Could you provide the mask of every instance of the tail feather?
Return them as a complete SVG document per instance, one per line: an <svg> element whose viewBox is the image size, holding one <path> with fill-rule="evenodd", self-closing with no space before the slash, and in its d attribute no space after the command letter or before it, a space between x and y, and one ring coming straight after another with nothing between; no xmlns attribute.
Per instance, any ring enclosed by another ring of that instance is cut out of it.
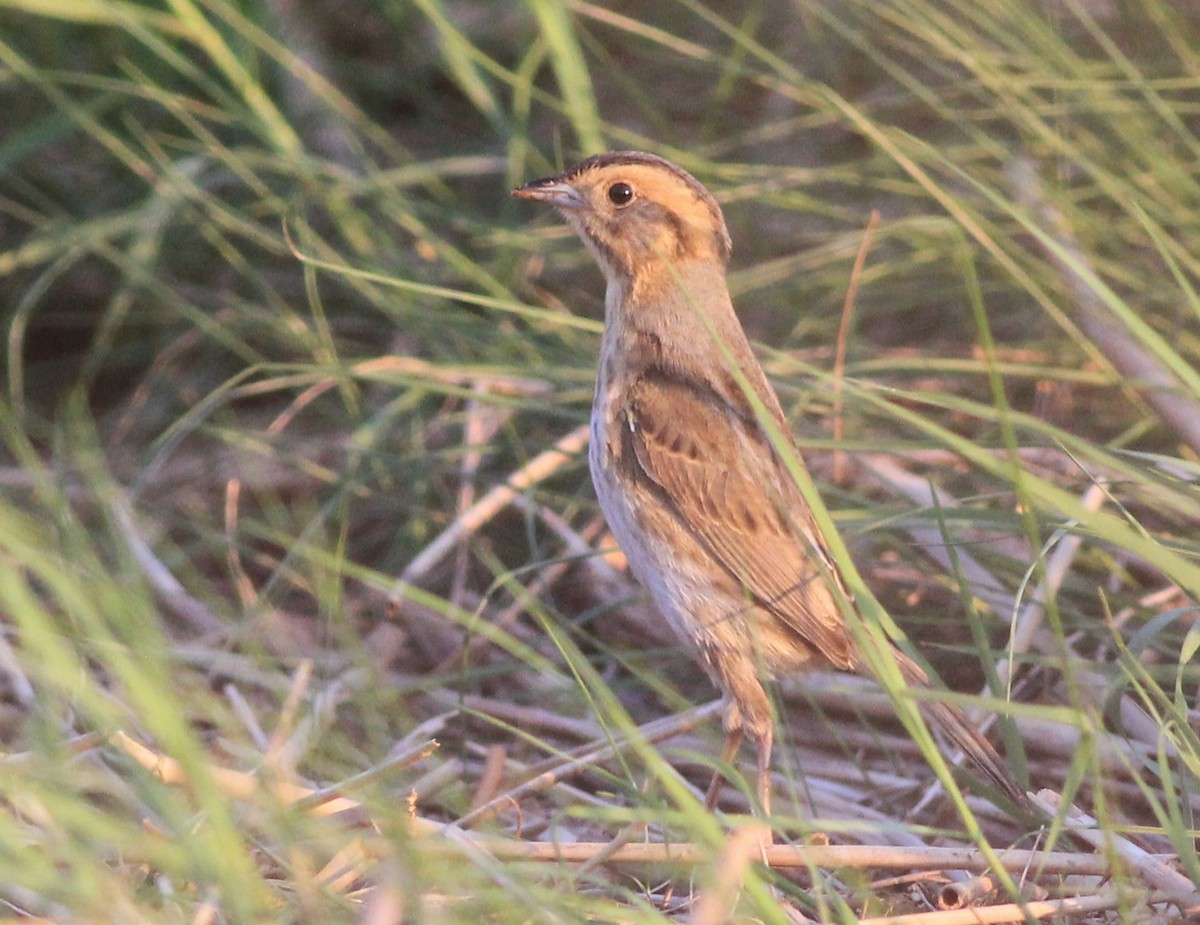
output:
<svg viewBox="0 0 1200 925"><path fill-rule="evenodd" d="M961 749L992 782L1006 795L1018 803L1025 803L1027 797L1005 762L987 739L973 726L961 710L948 703L930 700L920 700L917 706L924 717L933 724L956 746ZM928 689L930 685L927 675L916 663L901 653L896 652L897 661L906 682L913 686Z"/></svg>
<svg viewBox="0 0 1200 925"><path fill-rule="evenodd" d="M1001 791L1019 804L1027 800L1025 794L999 754L986 738L970 725L966 716L957 708L949 704L930 701L924 701L919 705L924 716L935 723L948 739L967 754L980 770L984 772Z"/></svg>

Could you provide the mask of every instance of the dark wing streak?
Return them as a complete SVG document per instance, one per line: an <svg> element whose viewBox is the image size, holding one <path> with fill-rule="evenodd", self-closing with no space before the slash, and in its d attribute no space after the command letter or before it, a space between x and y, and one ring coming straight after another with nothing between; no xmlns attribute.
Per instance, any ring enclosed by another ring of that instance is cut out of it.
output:
<svg viewBox="0 0 1200 925"><path fill-rule="evenodd" d="M637 468L666 507L696 536L716 561L743 588L754 603L770 611L795 632L806 647L818 649L822 656L837 667L858 671L866 667L857 656L836 601L812 555L824 556L832 580L838 580L799 492L778 464L768 440L714 394L706 394L694 385L644 377L631 388L626 406L628 450ZM996 751L954 705L936 701L920 701L917 707L971 757L1005 793L1019 802L1024 795ZM894 657L907 684L928 688L925 671L898 650ZM758 528L748 527L747 512ZM725 461L727 465L714 467L713 460Z"/></svg>
<svg viewBox="0 0 1200 925"><path fill-rule="evenodd" d="M827 660L841 668L855 668L853 649L838 606L812 557L828 555L815 542L815 528L807 522L806 509L796 487L782 475L771 445L739 409L730 408L719 396L696 387L644 375L631 387L626 405L627 434L638 468L681 522L701 540L715 560L758 605L770 611Z"/></svg>

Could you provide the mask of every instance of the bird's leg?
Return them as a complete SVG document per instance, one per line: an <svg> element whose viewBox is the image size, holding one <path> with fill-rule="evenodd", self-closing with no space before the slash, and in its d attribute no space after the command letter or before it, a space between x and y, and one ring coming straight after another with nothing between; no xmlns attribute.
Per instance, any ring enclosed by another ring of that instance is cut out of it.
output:
<svg viewBox="0 0 1200 925"><path fill-rule="evenodd" d="M727 730L725 742L721 754L721 760L723 765L731 764L739 749L743 736L740 726ZM706 794L705 807L710 813L715 809L721 786L725 778L722 772L719 768L714 773Z"/></svg>
<svg viewBox="0 0 1200 925"><path fill-rule="evenodd" d="M772 789L771 766L771 755L773 743L773 732L769 730L758 739L758 758L757 769L758 773L757 786L757 798L764 817L769 817L771 813L771 793Z"/></svg>
<svg viewBox="0 0 1200 925"><path fill-rule="evenodd" d="M771 766L771 754L773 742L773 730L769 726L767 731L758 738L758 774L756 792L763 819L768 820L771 814L771 793L772 789ZM765 850L773 845L773 832L768 822L764 827L759 847L762 862L770 867Z"/></svg>

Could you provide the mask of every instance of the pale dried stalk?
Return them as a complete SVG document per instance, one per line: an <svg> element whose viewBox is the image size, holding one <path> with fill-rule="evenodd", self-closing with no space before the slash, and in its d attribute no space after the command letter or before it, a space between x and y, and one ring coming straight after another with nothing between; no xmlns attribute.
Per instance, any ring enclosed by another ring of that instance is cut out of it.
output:
<svg viewBox="0 0 1200 925"><path fill-rule="evenodd" d="M588 742L602 734L595 721L577 719L564 715L553 707L543 708L519 704L508 701L471 694L461 695L450 692L432 691L431 695L437 702L452 706L461 705L466 708L507 722L527 733L539 730Z"/></svg>
<svg viewBox="0 0 1200 925"><path fill-rule="evenodd" d="M581 863L577 873L581 876L604 864L622 848L644 834L649 826L643 821L637 821L627 825L602 849L591 858Z"/></svg>
<svg viewBox="0 0 1200 925"><path fill-rule="evenodd" d="M1048 654L1059 654L1063 643L1056 640L1042 627L1045 602L1057 594L1082 543L1081 537L1069 533L1058 543L1047 562L1045 579L1030 595L1027 604L1017 612L1015 601L997 580L965 550L956 550L957 565L970 585L972 593L995 611L1000 617L1013 621L1011 651L1014 656L1033 647ZM948 509L958 507L956 500L905 470L889 457L871 456L862 460L865 467L913 503L925 507L936 505ZM908 532L930 557L949 570L952 564L941 533L932 527L912 527ZM1097 510L1108 496L1103 483L1095 483L1085 491L1081 503L1089 510ZM1122 715L1141 716L1141 711L1126 694L1121 701ZM1012 656L996 666L1002 682L1009 680L1012 662ZM992 716L980 721L983 729L991 725ZM991 696L991 688L984 687L982 696ZM1113 739L1110 744L1117 746L1118 740Z"/></svg>
<svg viewBox="0 0 1200 925"><path fill-rule="evenodd" d="M456 505L456 516L460 516L474 504L476 495L475 478L483 459L482 448L515 413L515 409L484 402L482 398L493 391L493 383L476 380L472 386L472 395L465 405L466 421L463 434L464 452L460 464L460 482ZM465 541L459 543L455 557L454 574L451 584L450 600L460 607L466 590L469 561L469 546ZM541 382L541 392L549 385ZM511 383L507 387L511 391Z"/></svg>
<svg viewBox="0 0 1200 925"><path fill-rule="evenodd" d="M611 810L613 803L611 796L565 782L560 780L555 786L556 793L562 802L573 807L589 806ZM533 816L531 810L509 799L507 806L517 816L519 834L512 837L533 840L537 839L537 833L544 831L554 823L548 816ZM510 756L506 768L509 776L515 779L528 780L540 772L529 764ZM467 743L467 749L475 758L486 755L486 748L478 743Z"/></svg>
<svg viewBox="0 0 1200 925"><path fill-rule="evenodd" d="M982 872L992 869L990 862L978 849L971 847L908 847L860 845L775 845L762 847L761 859L772 868L790 869L810 867L936 871L953 869ZM608 852L607 863L638 865L674 864L688 866L704 864L712 860L712 847L692 843L628 843L613 851L609 842L574 843L531 842L476 835L419 816L414 822L416 834L434 836L449 829L458 831L460 843L464 838L498 859L571 863L587 863L600 851ZM1009 849L995 852L1002 867L1013 872L1033 872L1037 874L1112 876L1112 867L1107 858L1092 854Z"/></svg>
<svg viewBox="0 0 1200 925"><path fill-rule="evenodd" d="M485 392L526 397L550 393L552 386L546 380L517 377L508 375L471 370L448 369L415 357L390 355L354 363L349 369L353 377L386 381L389 376L436 382L441 384L477 387Z"/></svg>
<svg viewBox="0 0 1200 925"><path fill-rule="evenodd" d="M412 782L409 786L409 797L414 800L414 804L430 799L448 787L457 784L466 787L465 773L466 765L464 761L458 758L449 758L435 766Z"/></svg>
<svg viewBox="0 0 1200 925"><path fill-rule="evenodd" d="M590 435L590 426L585 424L566 434L551 449L544 451L514 473L502 484L489 491L442 532L407 566L395 585L389 599L393 605L399 606L405 597L405 589L417 582L448 555L463 538L477 531L515 498L534 484L550 476L579 455L586 446Z"/></svg>
<svg viewBox="0 0 1200 925"><path fill-rule="evenodd" d="M961 909L973 904L997 890L999 883L994 874L987 872L956 883L947 884L939 889L937 895L937 907L942 910L952 910Z"/></svg>
<svg viewBox="0 0 1200 925"><path fill-rule="evenodd" d="M316 879L327 890L335 894L343 893L355 883L361 880L372 867L374 862L369 848L361 838L354 838L337 850L333 856L316 875Z"/></svg>
<svg viewBox="0 0 1200 925"><path fill-rule="evenodd" d="M209 764L208 771L219 790L235 800L250 800L256 797L263 786L267 785L281 802L318 815L330 815L359 809L361 804L341 794L392 769L406 766L426 756L436 748L436 742L431 742L418 754L397 756L333 787L320 790L280 779L265 781L259 776ZM174 759L148 748L119 730L109 737L109 742L165 783L173 785L186 785L187 777L179 763Z"/></svg>
<svg viewBox="0 0 1200 925"><path fill-rule="evenodd" d="M1191 904L1200 908L1200 892L1189 878L1171 868L1165 863L1122 836L1111 828L1101 828L1095 819L1071 804L1066 813L1066 823L1073 835L1091 844L1100 852L1113 852L1138 873L1142 880L1154 889L1170 892L1178 897L1187 897ZM1033 801L1051 816L1057 815L1061 806L1061 797L1052 791L1042 790L1032 797Z"/></svg>
<svg viewBox="0 0 1200 925"><path fill-rule="evenodd" d="M615 601L627 601L605 619L606 636L629 624L639 642L646 645L673 646L679 642L661 614L642 589L627 573L614 566L610 559L624 557L617 550L598 556L592 540L607 527L602 518L597 518L582 532L576 531L556 513L523 497L514 500L514 505L537 516L564 544L566 555L577 557L577 563L587 574L592 598L599 603L610 604ZM613 625L618 618L621 626Z"/></svg>
<svg viewBox="0 0 1200 925"><path fill-rule="evenodd" d="M145 578L162 603L183 620L194 630L206 634L225 634L225 626L205 605L187 593L183 585L154 553L140 531L132 507L127 499L118 493L114 493L109 508L128 548L133 554ZM29 684L20 673L13 676L24 682L25 687L18 686L18 692L24 693Z"/></svg>
<svg viewBox="0 0 1200 925"><path fill-rule="evenodd" d="M997 925L1026 922L1030 919L1044 919L1054 917L1076 917L1118 908L1123 900L1116 890L1092 896L1009 904L873 918L859 919L859 925Z"/></svg>
<svg viewBox="0 0 1200 925"><path fill-rule="evenodd" d="M1022 446L1011 450L1007 447L978 448L997 458L1009 459L1014 456L1021 461L1026 470L1035 466L1066 476L1077 477L1082 474L1079 459L1063 450L1054 447ZM905 449L904 458L921 464L938 467L959 465L962 461L962 455L950 449L938 448L916 449ZM1190 484L1200 481L1196 473L1179 462L1168 458L1140 459L1142 465L1168 475L1182 482ZM1118 469L1106 467L1102 459L1088 459L1088 473L1092 478L1119 481L1126 475Z"/></svg>
<svg viewBox="0 0 1200 925"><path fill-rule="evenodd" d="M298 748L287 748L288 760L283 760L285 748L294 732L299 708L308 690L312 678L313 664L311 659L301 659L293 675L287 696L280 711L276 727L270 737L264 759L264 763L275 771L290 775L294 769Z"/></svg>
<svg viewBox="0 0 1200 925"><path fill-rule="evenodd" d="M931 507L935 505L948 509L958 508L957 501L946 493L933 488L926 480L904 469L892 457L873 454L857 457L863 468L885 484L889 489L899 494L918 507ZM966 551L956 549L957 566L970 586L971 592L1004 619L1008 619L1014 610L1012 596L995 577ZM906 530L923 552L948 572L952 572L955 566L945 548L945 537L935 526L910 526Z"/></svg>
<svg viewBox="0 0 1200 925"><path fill-rule="evenodd" d="M1078 726L1033 717L1018 717L1015 721L1024 741L1030 743L1031 751L1041 756L1069 761L1084 744L1085 734ZM1119 773L1125 772L1131 763L1136 765L1156 755L1154 746L1131 742L1127 738L1099 729L1089 729L1086 736L1088 749L1093 749L1099 766L1107 772Z"/></svg>
<svg viewBox="0 0 1200 925"><path fill-rule="evenodd" d="M535 578L519 590L511 590L513 601L503 610L488 619L496 628L510 628L526 611L528 602L538 598L568 572L574 563L568 560L560 560L539 569ZM459 643L449 654L445 655L434 671L438 673L453 671L469 661L477 652L490 644L486 638L473 634L465 643ZM536 514L553 527L553 523L565 524L548 510L531 502L523 496L516 496L512 502L514 507ZM461 556L468 546L463 543L457 547ZM580 538L580 542L590 554L591 548ZM520 585L514 578L510 582Z"/></svg>
<svg viewBox="0 0 1200 925"><path fill-rule="evenodd" d="M332 786L312 790L305 796L295 801L294 807L299 811L313 811L338 799L346 799L347 803L354 804L344 794L358 789L396 770L410 767L426 760L439 749L440 743L434 739L413 743L410 747L395 752L385 760L343 780Z"/></svg>
<svg viewBox="0 0 1200 925"><path fill-rule="evenodd" d="M483 805L472 810L455 822L458 828L465 829L490 816L523 797L548 790L563 779L595 766L629 746L634 736L648 744L653 744L691 729L723 709L722 701L715 701L702 707L660 719L634 730L631 736L614 740L605 740L600 744L586 749L575 757L563 760L556 759L552 768L497 796Z"/></svg>
<svg viewBox="0 0 1200 925"><path fill-rule="evenodd" d="M253 745L260 750L265 751L268 745L268 737L262 728L258 718L253 709L240 690L234 683L228 683L223 686L222 691L230 704L234 714L241 722L243 727L249 736Z"/></svg>
<svg viewBox="0 0 1200 925"><path fill-rule="evenodd" d="M98 732L88 732L58 743L68 754L77 755L93 750L103 744L105 740L104 735ZM32 762L41 756L41 752L29 751L11 753L0 753L0 765L10 768Z"/></svg>
<svg viewBox="0 0 1200 925"><path fill-rule="evenodd" d="M1036 166L1029 158L1019 158L1010 165L1010 175L1022 205L1029 209L1040 229L1054 244L1038 239L1047 259L1062 275L1074 296L1076 321L1091 341L1144 399L1193 451L1200 453L1200 408L1184 394L1180 381L1116 319L1097 292L1095 284L1100 278L1079 244L1064 215L1046 197Z"/></svg>
<svg viewBox="0 0 1200 925"><path fill-rule="evenodd" d="M471 801L471 808L475 809L491 800L497 793L504 776L507 760L507 752L504 746L497 744L492 744L485 749L483 772L479 777Z"/></svg>

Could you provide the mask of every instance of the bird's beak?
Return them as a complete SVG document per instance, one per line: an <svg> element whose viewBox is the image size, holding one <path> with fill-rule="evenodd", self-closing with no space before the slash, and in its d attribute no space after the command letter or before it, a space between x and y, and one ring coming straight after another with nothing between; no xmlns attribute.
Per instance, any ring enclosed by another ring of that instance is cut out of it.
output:
<svg viewBox="0 0 1200 925"><path fill-rule="evenodd" d="M585 199L577 187L556 177L551 177L532 181L514 189L512 195L518 198L543 202L561 209L579 210L585 206Z"/></svg>

